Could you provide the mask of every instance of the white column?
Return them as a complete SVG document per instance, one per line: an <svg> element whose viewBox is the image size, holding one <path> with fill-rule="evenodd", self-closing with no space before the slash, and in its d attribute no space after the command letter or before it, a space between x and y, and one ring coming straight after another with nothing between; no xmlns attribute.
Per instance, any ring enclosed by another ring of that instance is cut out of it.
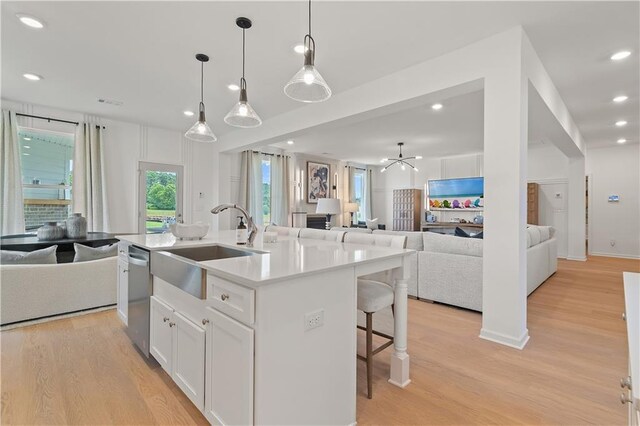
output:
<svg viewBox="0 0 640 426"><path fill-rule="evenodd" d="M585 159L583 155L579 157L569 157L569 164L568 203L568 251L567 258L570 260L586 261L586 226L585 173Z"/></svg>
<svg viewBox="0 0 640 426"><path fill-rule="evenodd" d="M485 181L483 263L483 319L480 337L494 342L521 349L528 342L526 294L526 170L528 111L528 82L522 72L519 50L514 50L514 57L504 64L496 64L498 72L485 79L484 126L484 173Z"/></svg>
<svg viewBox="0 0 640 426"><path fill-rule="evenodd" d="M408 295L407 291L408 287L408 280L407 255L403 259L403 266L394 270L395 281L394 292L394 352L392 353L390 365L391 368L389 382L399 387L406 387L411 381L409 377L410 359L407 350Z"/></svg>

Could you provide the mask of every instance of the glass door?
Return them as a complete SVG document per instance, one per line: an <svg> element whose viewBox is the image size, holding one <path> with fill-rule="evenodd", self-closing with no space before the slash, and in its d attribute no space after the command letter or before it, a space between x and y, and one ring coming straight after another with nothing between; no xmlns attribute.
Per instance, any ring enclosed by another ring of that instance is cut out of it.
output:
<svg viewBox="0 0 640 426"><path fill-rule="evenodd" d="M168 232L170 224L183 221L183 167L178 165L143 162L139 162L139 233L159 233Z"/></svg>

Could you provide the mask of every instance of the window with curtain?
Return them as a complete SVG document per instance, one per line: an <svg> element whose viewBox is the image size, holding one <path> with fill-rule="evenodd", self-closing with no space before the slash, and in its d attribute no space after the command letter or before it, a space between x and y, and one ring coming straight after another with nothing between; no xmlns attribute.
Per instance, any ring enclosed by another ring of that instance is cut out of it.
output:
<svg viewBox="0 0 640 426"><path fill-rule="evenodd" d="M271 156L265 155L262 158L261 166L262 168L262 203L263 223L266 224L271 222Z"/></svg>
<svg viewBox="0 0 640 426"><path fill-rule="evenodd" d="M36 229L46 222L53 221L59 222L65 220L71 212L72 194L72 181L74 146L75 139L74 134L54 132L23 127L18 127L18 133L21 162L24 205L25 227L27 231Z"/></svg>
<svg viewBox="0 0 640 426"><path fill-rule="evenodd" d="M366 170L356 168L353 172L353 183L354 187L353 194L353 199L352 201L358 204L358 211L354 215L354 220L357 222L361 221L365 221L366 217L365 207L366 175Z"/></svg>

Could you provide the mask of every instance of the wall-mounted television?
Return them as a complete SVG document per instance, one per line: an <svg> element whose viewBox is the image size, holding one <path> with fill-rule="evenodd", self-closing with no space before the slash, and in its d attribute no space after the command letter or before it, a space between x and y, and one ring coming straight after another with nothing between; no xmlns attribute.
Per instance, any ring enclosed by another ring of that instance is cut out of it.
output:
<svg viewBox="0 0 640 426"><path fill-rule="evenodd" d="M484 205L484 181L483 177L472 177L468 178L464 178L433 180L428 180L428 199L430 210L441 209L482 209Z"/></svg>

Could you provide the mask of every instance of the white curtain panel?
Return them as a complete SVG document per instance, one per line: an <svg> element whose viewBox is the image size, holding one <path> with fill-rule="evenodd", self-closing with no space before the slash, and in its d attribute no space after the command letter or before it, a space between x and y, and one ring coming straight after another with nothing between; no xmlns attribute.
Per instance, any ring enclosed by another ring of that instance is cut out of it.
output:
<svg viewBox="0 0 640 426"><path fill-rule="evenodd" d="M0 175L1 184L0 186L2 206L1 229L1 235L7 235L24 233L25 229L24 211L22 187L22 175L20 159L20 151L18 139L17 118L15 113L7 110L2 110L2 116L0 122L0 157L2 161Z"/></svg>
<svg viewBox="0 0 640 426"><path fill-rule="evenodd" d="M365 172L364 193L365 215L366 219L375 219L374 213L372 208L373 192L372 178L373 168L367 167Z"/></svg>
<svg viewBox="0 0 640 426"><path fill-rule="evenodd" d="M241 178L240 199L242 204L246 209L256 224L263 225L262 196L262 154L248 150L241 153Z"/></svg>
<svg viewBox="0 0 640 426"><path fill-rule="evenodd" d="M98 232L105 232L109 230L107 203L107 194L104 158L104 133L102 127L92 123L81 123L76 131L73 170L73 193L72 198L73 212L80 213L87 218L87 226L89 231Z"/></svg>
<svg viewBox="0 0 640 426"><path fill-rule="evenodd" d="M290 170L291 166L290 161L290 157L281 155L274 155L271 160L271 222L281 226L289 226L290 198L290 183L291 179Z"/></svg>

